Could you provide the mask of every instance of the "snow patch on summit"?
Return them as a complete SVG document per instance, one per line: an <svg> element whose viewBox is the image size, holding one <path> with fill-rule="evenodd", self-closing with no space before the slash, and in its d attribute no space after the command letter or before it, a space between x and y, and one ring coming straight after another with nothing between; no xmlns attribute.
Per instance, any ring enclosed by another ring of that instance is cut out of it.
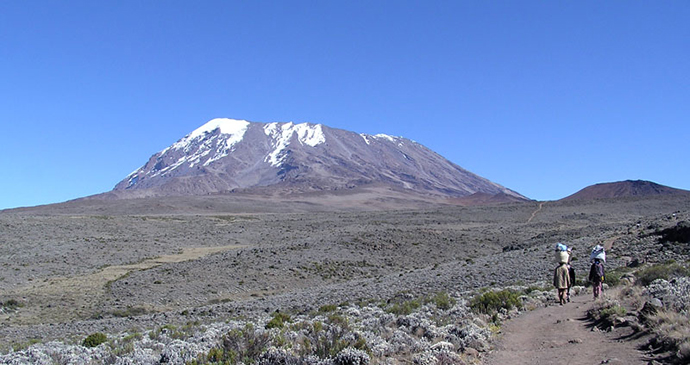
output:
<svg viewBox="0 0 690 365"><path fill-rule="evenodd" d="M166 153L181 150L184 154L173 163L159 170L155 168L148 173L151 177L162 175L179 167L185 165L192 167L200 163L205 159L202 166L208 166L213 162L221 159L233 151L235 145L242 141L250 123L248 121L223 118L217 118L208 122L195 130L169 147L160 152L160 156L166 155ZM136 175L130 177L130 186L137 183L140 169L136 171ZM215 130L219 130L219 134L209 137Z"/></svg>
<svg viewBox="0 0 690 365"><path fill-rule="evenodd" d="M374 138L381 139L385 139L391 142L396 142L396 138L389 135L383 134L378 134L374 136Z"/></svg>
<svg viewBox="0 0 690 365"><path fill-rule="evenodd" d="M237 120L225 118L217 118L208 122L195 130L174 144L169 148L177 150L182 149L186 150L194 141L201 137L205 137L207 134L219 129L221 134L226 136L226 146L230 147L242 140L247 129L250 123L243 120ZM165 153L166 149L161 153Z"/></svg>
<svg viewBox="0 0 690 365"><path fill-rule="evenodd" d="M269 123L264 126L264 133L273 140L273 151L270 152L264 160L274 166L279 166L282 162L285 156L281 156L281 153L288 147L293 136L296 134L300 144L315 147L320 144L325 143L326 139L321 124L313 125L307 123L295 124L291 122L287 123L274 123Z"/></svg>

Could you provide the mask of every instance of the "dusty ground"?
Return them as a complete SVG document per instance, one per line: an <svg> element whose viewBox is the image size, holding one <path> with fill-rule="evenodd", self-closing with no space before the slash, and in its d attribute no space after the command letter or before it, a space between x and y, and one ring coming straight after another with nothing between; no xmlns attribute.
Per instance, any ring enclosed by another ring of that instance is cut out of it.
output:
<svg viewBox="0 0 690 365"><path fill-rule="evenodd" d="M588 249L599 243L610 243L608 266L612 268L652 255L659 260L678 257L673 251L661 251L647 244L647 234L688 217L688 198L629 199L583 203L534 202L488 207L444 207L414 210L307 212L310 204L300 203L298 211L291 211L289 204L275 204L279 213L268 213L271 204L253 205L232 204L217 200L89 203L0 212L0 301L17 300L23 305L15 312L0 314L0 343L13 343L36 337L43 340L98 331L117 331L131 327L191 320L224 320L228 314L249 315L254 311L282 309L305 310L323 305L368 298L388 298L400 291L427 293L442 290L466 290L488 286L551 280L553 243L563 241L574 247L578 259L573 263L578 273L586 272Z"/></svg>
<svg viewBox="0 0 690 365"><path fill-rule="evenodd" d="M639 365L648 364L651 358L637 349L647 340L643 337L634 337L631 329L627 327L616 328L611 332L606 332L596 328L586 315L587 310L592 307L593 301L591 293L572 297L571 302L563 306L555 305L525 313L521 316L505 323L501 330L501 337L494 351L482 361L484 365L545 365L558 364L587 365L598 364Z"/></svg>

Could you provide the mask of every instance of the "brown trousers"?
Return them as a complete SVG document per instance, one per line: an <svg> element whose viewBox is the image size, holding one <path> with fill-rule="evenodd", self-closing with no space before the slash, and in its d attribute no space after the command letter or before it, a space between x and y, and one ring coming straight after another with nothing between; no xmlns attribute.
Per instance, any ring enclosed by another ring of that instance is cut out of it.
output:
<svg viewBox="0 0 690 365"><path fill-rule="evenodd" d="M567 288L561 289L559 287L558 291L558 295L560 304L562 305L566 303L566 296Z"/></svg>

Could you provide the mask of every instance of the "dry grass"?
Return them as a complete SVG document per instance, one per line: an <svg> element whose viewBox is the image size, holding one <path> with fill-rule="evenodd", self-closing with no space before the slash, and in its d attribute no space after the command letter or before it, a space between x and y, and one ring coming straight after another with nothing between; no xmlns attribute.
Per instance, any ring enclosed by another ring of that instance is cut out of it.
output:
<svg viewBox="0 0 690 365"><path fill-rule="evenodd" d="M648 298L644 294L644 288L637 286L624 286L624 287L612 289L617 296L620 300L624 300L627 305L631 311L636 311L641 309L644 305Z"/></svg>
<svg viewBox="0 0 690 365"><path fill-rule="evenodd" d="M648 324L652 331L658 338L658 342L663 344L666 348L675 350L677 357L681 360L690 360L690 316L686 313L681 313L669 311L659 311L657 314L650 316Z"/></svg>

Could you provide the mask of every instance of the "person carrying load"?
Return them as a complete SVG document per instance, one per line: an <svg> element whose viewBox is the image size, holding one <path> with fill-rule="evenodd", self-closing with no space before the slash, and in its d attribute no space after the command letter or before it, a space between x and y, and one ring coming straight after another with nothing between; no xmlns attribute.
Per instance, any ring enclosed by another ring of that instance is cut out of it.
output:
<svg viewBox="0 0 690 365"><path fill-rule="evenodd" d="M601 295L602 291L603 283L605 279L605 270L604 265L606 258L604 247L598 245L594 247L590 256L592 263L590 270L588 279L592 283L593 291L593 297L595 300Z"/></svg>
<svg viewBox="0 0 690 365"><path fill-rule="evenodd" d="M554 270L553 286L554 285L558 291L558 296L560 305L564 305L567 299L566 294L568 289L571 285L568 267L569 255L567 248L564 244L558 243L556 247L556 258L560 265Z"/></svg>

